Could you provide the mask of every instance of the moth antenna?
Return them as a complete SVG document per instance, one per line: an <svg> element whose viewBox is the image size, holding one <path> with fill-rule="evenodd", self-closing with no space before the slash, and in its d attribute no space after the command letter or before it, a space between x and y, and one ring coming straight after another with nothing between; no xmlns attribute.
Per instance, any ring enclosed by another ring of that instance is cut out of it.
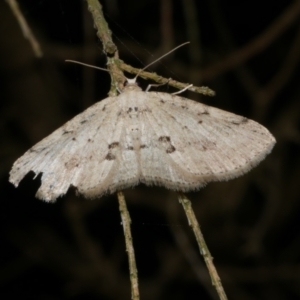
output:
<svg viewBox="0 0 300 300"><path fill-rule="evenodd" d="M170 54L179 48L190 43L189 41L184 43L176 47L171 50L158 58L149 64L147 65L142 69L141 69L135 77L134 80L136 80L140 73L153 64Z"/></svg>
<svg viewBox="0 0 300 300"><path fill-rule="evenodd" d="M65 60L65 62L69 62L78 64L92 68L97 69L108 72L108 70L100 67L98 67L88 64L73 60Z"/></svg>
<svg viewBox="0 0 300 300"><path fill-rule="evenodd" d="M174 48L168 52L158 58L149 64L139 71L137 75L132 79L130 79L126 78L128 83L131 84L135 84L136 80L138 77L140 73L153 64L170 54L180 48L190 43L189 41L188 41ZM88 64L73 60L65 60L65 62L69 62L78 64L92 68L102 70L108 72L108 70L103 68L98 67Z"/></svg>
<svg viewBox="0 0 300 300"><path fill-rule="evenodd" d="M108 70L100 67L98 67L88 64L73 60L65 60L65 62L69 62L85 66L96 69L104 71L109 72ZM136 78L132 79L129 79L125 77L129 85L130 84L135 84ZM121 89L120 91L118 87L117 89L121 94Z"/></svg>

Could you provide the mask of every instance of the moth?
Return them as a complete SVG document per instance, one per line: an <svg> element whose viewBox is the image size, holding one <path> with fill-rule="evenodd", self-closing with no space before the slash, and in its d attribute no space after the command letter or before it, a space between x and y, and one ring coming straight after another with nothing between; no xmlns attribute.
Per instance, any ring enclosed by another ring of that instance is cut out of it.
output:
<svg viewBox="0 0 300 300"><path fill-rule="evenodd" d="M134 80L129 80L122 92L117 96L107 98L93 105L75 117L31 148L13 164L9 179L16 187L25 175L32 170L37 177L42 172L41 185L35 196L48 202L52 202L65 194L72 185L80 194L92 198L134 186L140 183L162 186L172 190L185 192L199 189L209 182L228 180L242 175L254 167L270 153L275 143L275 139L267 129L253 120L176 95L160 92L144 92L139 88Z"/></svg>

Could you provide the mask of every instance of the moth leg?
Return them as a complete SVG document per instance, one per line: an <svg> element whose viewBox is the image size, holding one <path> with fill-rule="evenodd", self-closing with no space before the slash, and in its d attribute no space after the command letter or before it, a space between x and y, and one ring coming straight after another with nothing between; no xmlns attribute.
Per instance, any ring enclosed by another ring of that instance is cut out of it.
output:
<svg viewBox="0 0 300 300"><path fill-rule="evenodd" d="M165 85L167 85L171 79L170 77L167 81L167 82L160 84L149 84L146 89L145 92L147 92L153 87L157 87Z"/></svg>
<svg viewBox="0 0 300 300"><path fill-rule="evenodd" d="M187 90L194 85L192 84L189 85L182 89L176 92L172 93L172 95L175 95L180 94Z"/></svg>

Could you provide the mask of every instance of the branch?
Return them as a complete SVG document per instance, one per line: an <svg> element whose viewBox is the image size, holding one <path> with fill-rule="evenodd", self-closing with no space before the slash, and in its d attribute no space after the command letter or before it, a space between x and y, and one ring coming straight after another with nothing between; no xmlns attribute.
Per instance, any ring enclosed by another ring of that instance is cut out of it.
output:
<svg viewBox="0 0 300 300"><path fill-rule="evenodd" d="M126 249L128 257L129 262L130 278L131 284L132 300L139 300L139 299L138 276L135 258L134 249L132 241L132 237L130 227L131 220L130 217L126 204L124 196L122 192L118 192L117 194L119 203L119 207L121 215L122 221L122 225L124 230Z"/></svg>
<svg viewBox="0 0 300 300"><path fill-rule="evenodd" d="M123 73L114 61L119 59L117 48L112 39L111 32L108 27L107 23L102 12L102 7L98 0L87 0L89 10L92 14L96 29L97 29L97 34L103 44L104 51L106 55L108 60L107 65L112 80L110 94L117 94L117 90L122 88L124 83L126 79ZM125 237L126 249L128 255L130 274L132 300L139 300L138 278L134 252L130 227L131 222L129 213L127 209L125 200L124 196L122 192L117 193L119 203L119 207L121 215L124 232Z"/></svg>
<svg viewBox="0 0 300 300"><path fill-rule="evenodd" d="M192 228L194 232L199 248L200 252L203 257L206 264L212 281L212 285L215 287L220 299L223 300L228 300L226 295L219 276L215 267L213 263L213 258L210 253L200 229L200 227L193 210L190 200L181 192L179 195L179 201L182 205L186 214L189 224Z"/></svg>
<svg viewBox="0 0 300 300"><path fill-rule="evenodd" d="M119 68L127 72L135 75L139 74L139 77L141 77L148 80L152 80L158 83L159 84L167 84L180 90L185 88L191 84L187 83L182 83L169 78L169 79L156 74L157 73L142 71L137 68L135 68L125 63L121 60L116 60L115 63L118 64ZM209 88L205 86L200 87L194 86L190 86L187 90L198 93L208 96L215 96L215 92Z"/></svg>
<svg viewBox="0 0 300 300"><path fill-rule="evenodd" d="M181 89L186 88L189 84L180 83L174 80L165 78L157 75L158 74L142 71L142 72L138 69L132 67L119 60L119 57L117 47L113 42L111 32L105 19L102 11L102 7L98 0L87 0L88 8L91 13L93 17L94 23L97 30L97 34L103 44L103 49L107 56L107 64L108 70L111 76L112 81L111 86L110 95L116 95L118 90L122 90L124 86L126 79L122 71L126 71L132 74L137 74L139 73L142 78L147 79L153 80L158 83L164 84L167 83L176 88ZM197 87L192 86L188 90L210 96L214 96L216 93L207 87Z"/></svg>
<svg viewBox="0 0 300 300"><path fill-rule="evenodd" d="M126 78L123 73L118 67L114 61L119 58L117 47L114 43L112 39L112 35L107 23L104 17L102 10L102 6L98 0L87 0L88 5L88 9L91 13L93 17L94 24L97 31L97 35L102 42L104 51L107 57L107 67L111 77L111 89L109 93L111 95L117 95L117 91L123 89Z"/></svg>
<svg viewBox="0 0 300 300"><path fill-rule="evenodd" d="M29 40L29 41L36 56L39 58L43 56L43 54L39 44L35 38L26 21L20 10L19 6L16 0L6 0L17 20L18 21L23 33L24 37Z"/></svg>

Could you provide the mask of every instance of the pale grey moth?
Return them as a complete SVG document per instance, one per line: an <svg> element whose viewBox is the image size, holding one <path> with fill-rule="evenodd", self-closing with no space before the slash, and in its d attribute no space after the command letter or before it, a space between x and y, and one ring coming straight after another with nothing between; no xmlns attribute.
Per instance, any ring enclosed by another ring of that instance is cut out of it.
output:
<svg viewBox="0 0 300 300"><path fill-rule="evenodd" d="M275 139L266 128L256 122L235 114L212 107L175 95L159 92L144 92L131 80L120 95L102 100L75 117L31 148L15 162L10 173L10 182L17 186L24 176L31 171L38 175L42 172L41 185L36 194L38 198L50 202L67 193L70 186L75 187L80 194L92 198L134 186L140 183L162 186L172 190L185 192L199 189L209 182L227 180L240 176L254 167L270 153L275 143Z"/></svg>

